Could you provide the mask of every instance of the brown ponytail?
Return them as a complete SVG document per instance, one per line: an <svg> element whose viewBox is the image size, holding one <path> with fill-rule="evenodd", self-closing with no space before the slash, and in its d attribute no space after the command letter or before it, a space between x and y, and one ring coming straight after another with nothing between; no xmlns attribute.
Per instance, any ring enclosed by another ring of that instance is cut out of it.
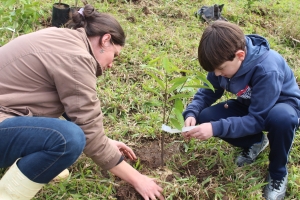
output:
<svg viewBox="0 0 300 200"><path fill-rule="evenodd" d="M117 45L124 46L125 44L125 39L126 37L124 32L121 26L117 20L112 16L108 14L102 13L100 13L94 9L91 5L87 4L84 8L82 12L83 16L78 12L73 12L72 17L72 18L68 23L68 28L72 28L75 29L80 28L84 28L88 37L96 36L100 36L100 42L102 39L103 35L107 34L111 34L112 42Z"/></svg>

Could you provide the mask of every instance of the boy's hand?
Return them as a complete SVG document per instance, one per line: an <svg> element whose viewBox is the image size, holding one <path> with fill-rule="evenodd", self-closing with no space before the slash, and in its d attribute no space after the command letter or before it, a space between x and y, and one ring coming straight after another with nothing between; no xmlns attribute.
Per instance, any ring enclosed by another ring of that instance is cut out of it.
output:
<svg viewBox="0 0 300 200"><path fill-rule="evenodd" d="M195 138L201 140L206 140L213 136L212 126L211 123L204 123L200 125L199 125L191 130L187 132L181 134L186 138Z"/></svg>
<svg viewBox="0 0 300 200"><path fill-rule="evenodd" d="M193 117L189 117L185 120L184 124L185 122L185 127L195 126L196 124L196 119ZM190 139L188 138L184 135L188 132L183 132L181 133L182 135L185 139Z"/></svg>
<svg viewBox="0 0 300 200"><path fill-rule="evenodd" d="M193 117L188 117L185 121L185 127L194 126L196 125L196 119Z"/></svg>

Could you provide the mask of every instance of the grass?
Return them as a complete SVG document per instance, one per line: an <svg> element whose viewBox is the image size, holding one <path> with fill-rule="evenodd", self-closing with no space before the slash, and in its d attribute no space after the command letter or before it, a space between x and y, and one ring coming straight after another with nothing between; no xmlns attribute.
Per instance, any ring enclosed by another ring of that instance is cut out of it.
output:
<svg viewBox="0 0 300 200"><path fill-rule="evenodd" d="M107 135L112 138L123 141L134 149L144 141L159 140L162 133L160 129L162 122L162 103L156 95L145 90L143 86L155 86L155 82L145 74L145 70L141 66L164 54L175 65L182 69L202 71L197 60L197 48L201 34L206 25L193 15L202 5L225 4L222 15L230 21L239 24L246 34L258 33L269 40L272 49L276 50L284 56L293 70L298 81L300 73L300 42L300 22L297 18L300 7L297 0L284 0L280 1L266 0L226 0L217 2L205 0L200 1L192 0L141 0L137 1L111 0L96 1L96 0L87 1L101 12L107 12L113 14L119 21L127 34L127 43L112 69L99 78L98 85L99 97L102 103L102 110L105 115L104 124ZM233 160L238 153L237 149L215 138L202 142L192 140L188 142L183 140L179 135L167 135L167 140L171 143L176 142L181 145L181 153L175 154L168 159L164 168L151 169L146 163L133 163L133 166L150 176L156 177L164 189L166 199L260 199L268 164L268 149L262 153L254 164L241 168L235 166ZM70 167L71 175L68 180L58 183L51 183L45 186L38 194L35 199L61 199L65 200L78 199L122 199L117 193L117 189L122 183L119 179L110 174L100 170L91 160L83 155ZM25 0L9 6L0 3L0 24L1 46L20 35L41 29L51 15L53 1ZM288 165L289 173L289 179L286 199L300 199L300 140L297 133ZM13 15L11 11L19 9L31 5L29 12L22 15ZM65 0L64 2L74 7L75 1ZM185 104L189 103L192 98L184 98ZM33 11L37 17L23 17L32 16ZM7 28L15 29L14 33ZM0 169L2 175L5 169Z"/></svg>

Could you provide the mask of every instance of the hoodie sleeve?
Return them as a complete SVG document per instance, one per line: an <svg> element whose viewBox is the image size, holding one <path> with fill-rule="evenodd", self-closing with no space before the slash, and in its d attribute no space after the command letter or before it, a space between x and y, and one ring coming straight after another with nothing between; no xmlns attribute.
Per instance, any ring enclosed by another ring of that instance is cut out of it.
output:
<svg viewBox="0 0 300 200"><path fill-rule="evenodd" d="M213 134L214 136L226 138L232 138L241 137L253 134L255 134L264 130L264 121L267 115L271 109L277 101L279 97L283 82L283 77L279 73L275 71L265 72L263 68L257 67L257 74L261 74L253 78L251 82L252 84L251 103L249 107L249 114L241 117L231 117L224 119L218 121L212 122Z"/></svg>
<svg viewBox="0 0 300 200"><path fill-rule="evenodd" d="M209 72L207 76L207 80L212 84L215 89L215 92L209 89L201 88L200 88L194 96L192 101L187 107L183 114L184 119L188 118L189 117L193 117L196 119L198 118L199 114L204 108L208 107L221 97L224 91L224 89L220 87L220 86L217 75L216 77L213 72Z"/></svg>

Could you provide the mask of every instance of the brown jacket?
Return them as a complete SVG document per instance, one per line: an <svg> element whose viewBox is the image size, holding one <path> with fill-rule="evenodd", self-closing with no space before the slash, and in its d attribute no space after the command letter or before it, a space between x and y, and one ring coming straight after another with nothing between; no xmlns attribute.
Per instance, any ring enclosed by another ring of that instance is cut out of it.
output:
<svg viewBox="0 0 300 200"><path fill-rule="evenodd" d="M75 123L82 128L86 136L86 146L83 152L103 169L109 169L115 166L119 160L121 156L115 147L111 145L104 132L100 102L97 96L96 88L97 76L101 74L101 69L99 64L95 59L84 29L79 29L75 30L59 28L47 28L36 32L18 37L12 41L0 48L0 122L7 118L22 115L52 117L60 117L64 111L70 118Z"/></svg>

